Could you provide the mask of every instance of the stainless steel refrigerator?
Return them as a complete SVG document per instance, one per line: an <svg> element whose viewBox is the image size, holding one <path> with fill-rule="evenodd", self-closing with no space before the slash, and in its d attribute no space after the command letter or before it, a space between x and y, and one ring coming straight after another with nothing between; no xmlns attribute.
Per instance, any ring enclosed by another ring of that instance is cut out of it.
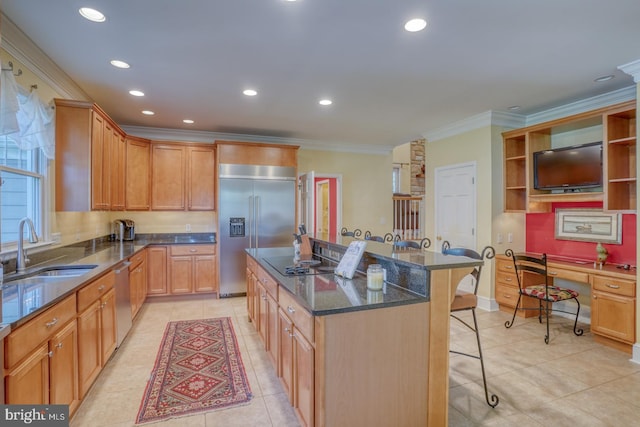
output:
<svg viewBox="0 0 640 427"><path fill-rule="evenodd" d="M220 297L228 297L246 294L246 248L291 246L296 223L295 218L296 171L294 167L223 164L219 164L219 204L218 223L220 283Z"/></svg>

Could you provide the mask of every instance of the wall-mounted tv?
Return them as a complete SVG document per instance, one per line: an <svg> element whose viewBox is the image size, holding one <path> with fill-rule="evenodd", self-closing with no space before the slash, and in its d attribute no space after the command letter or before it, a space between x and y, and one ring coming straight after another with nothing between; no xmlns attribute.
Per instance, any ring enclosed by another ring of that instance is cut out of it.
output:
<svg viewBox="0 0 640 427"><path fill-rule="evenodd" d="M534 188L540 190L554 190L577 191L582 189L598 187L602 186L603 173L602 168L602 141L579 145L545 150L533 153L534 181Z"/></svg>

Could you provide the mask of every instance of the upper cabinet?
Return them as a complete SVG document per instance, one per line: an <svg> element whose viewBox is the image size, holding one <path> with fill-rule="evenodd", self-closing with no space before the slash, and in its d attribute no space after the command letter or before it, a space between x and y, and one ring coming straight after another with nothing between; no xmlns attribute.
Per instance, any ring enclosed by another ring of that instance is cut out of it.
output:
<svg viewBox="0 0 640 427"><path fill-rule="evenodd" d="M261 144L248 142L228 141L216 141L218 164L238 164L259 165L278 166L297 167L297 156L298 146L270 144Z"/></svg>
<svg viewBox="0 0 640 427"><path fill-rule="evenodd" d="M602 201L605 211L636 212L636 168L635 164L636 128L635 100L580 114L503 133L504 175L504 212L550 212L552 202L585 202ZM602 167L603 179L602 187L577 191L535 189L534 153L545 150L595 142L602 141L603 151L603 163Z"/></svg>
<svg viewBox="0 0 640 427"><path fill-rule="evenodd" d="M124 176L124 134L97 105L92 103L59 99L55 99L56 117L56 155L55 164L56 186L56 211L124 210L124 181L119 181L118 176Z"/></svg>
<svg viewBox="0 0 640 427"><path fill-rule="evenodd" d="M150 163L151 159L150 150L150 141L145 139L130 136L126 136L125 170L125 206L126 210L150 210Z"/></svg>
<svg viewBox="0 0 640 427"><path fill-rule="evenodd" d="M151 177L151 210L213 210L215 206L215 147L211 145L188 145L184 143L163 143L157 142L152 144Z"/></svg>

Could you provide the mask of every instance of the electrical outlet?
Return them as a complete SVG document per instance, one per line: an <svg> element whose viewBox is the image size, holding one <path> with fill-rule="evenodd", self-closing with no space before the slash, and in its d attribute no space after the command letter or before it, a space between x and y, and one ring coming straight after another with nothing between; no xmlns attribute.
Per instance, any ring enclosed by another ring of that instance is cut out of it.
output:
<svg viewBox="0 0 640 427"><path fill-rule="evenodd" d="M507 236L508 243L512 243L513 241L513 233L509 232Z"/></svg>
<svg viewBox="0 0 640 427"><path fill-rule="evenodd" d="M497 242L498 244L502 244L503 242L503 235L502 233L498 233L497 236Z"/></svg>
<svg viewBox="0 0 640 427"><path fill-rule="evenodd" d="M185 229L188 232L192 231L191 230L191 226L190 224L186 224Z"/></svg>

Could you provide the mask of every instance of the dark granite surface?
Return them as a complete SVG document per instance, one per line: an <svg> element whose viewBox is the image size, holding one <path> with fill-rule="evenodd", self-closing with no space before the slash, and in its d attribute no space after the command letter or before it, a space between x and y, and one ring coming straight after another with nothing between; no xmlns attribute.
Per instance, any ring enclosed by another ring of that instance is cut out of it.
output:
<svg viewBox="0 0 640 427"><path fill-rule="evenodd" d="M0 324L10 324L12 328L19 326L54 304L68 296L115 266L120 262L127 259L148 245L216 243L215 233L191 233L189 234L150 234L136 236L136 241L115 242L106 237L48 250L28 255L31 261L26 272L22 274L11 273L4 276L4 283L0 290ZM83 276L54 279L40 279L32 277L46 268L64 265L88 265L96 266ZM15 261L12 269L15 271Z"/></svg>
<svg viewBox="0 0 640 427"><path fill-rule="evenodd" d="M262 267L314 315L327 315L345 312L388 307L429 301L430 291L429 272L433 270L455 268L467 268L483 265L482 261L464 257L447 255L415 249L398 249L387 243L367 241L367 247L361 263L354 278L350 280L341 278L332 274L321 274L302 276L283 275L265 261L272 257L290 256L293 264L293 247L280 248L246 249L247 253L259 262ZM320 236L311 240L315 253L322 252L322 255L338 261L353 238ZM366 289L366 266L371 263L380 263L387 271L387 282L382 292L373 292Z"/></svg>

